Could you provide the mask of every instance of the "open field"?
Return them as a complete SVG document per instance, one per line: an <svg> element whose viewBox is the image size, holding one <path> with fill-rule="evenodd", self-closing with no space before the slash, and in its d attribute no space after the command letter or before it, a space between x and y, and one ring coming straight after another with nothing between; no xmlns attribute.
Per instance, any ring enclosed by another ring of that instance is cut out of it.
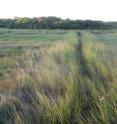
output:
<svg viewBox="0 0 117 124"><path fill-rule="evenodd" d="M117 31L113 30L89 30L85 31L77 30L32 30L0 29L0 124L116 124L117 122L117 53Z"/></svg>

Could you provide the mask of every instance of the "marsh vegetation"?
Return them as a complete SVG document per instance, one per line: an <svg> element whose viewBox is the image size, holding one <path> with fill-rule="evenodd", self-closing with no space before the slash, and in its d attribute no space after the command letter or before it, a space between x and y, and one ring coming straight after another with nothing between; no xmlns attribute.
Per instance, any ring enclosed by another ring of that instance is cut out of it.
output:
<svg viewBox="0 0 117 124"><path fill-rule="evenodd" d="M32 30L0 29L0 124L116 124L117 120L117 54L116 56L117 48L117 31L92 30L87 31L75 30Z"/></svg>

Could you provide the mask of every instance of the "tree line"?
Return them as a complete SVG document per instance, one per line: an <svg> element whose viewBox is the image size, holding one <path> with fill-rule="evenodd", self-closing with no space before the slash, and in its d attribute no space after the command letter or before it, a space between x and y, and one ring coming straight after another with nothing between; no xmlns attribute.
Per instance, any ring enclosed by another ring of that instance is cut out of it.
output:
<svg viewBox="0 0 117 124"><path fill-rule="evenodd" d="M20 29L103 29L101 30L106 29L117 29L117 22L106 22L100 21L84 20L75 20L67 19L63 19L56 17L50 16L48 17L31 18L23 17L25 18L17 18L19 17L12 19L0 19L0 28L5 28L18 29L22 28Z"/></svg>

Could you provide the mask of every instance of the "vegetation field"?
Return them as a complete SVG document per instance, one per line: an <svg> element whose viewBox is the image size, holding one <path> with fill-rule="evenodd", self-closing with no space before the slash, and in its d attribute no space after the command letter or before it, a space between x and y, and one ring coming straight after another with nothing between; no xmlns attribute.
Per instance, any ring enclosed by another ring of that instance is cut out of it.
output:
<svg viewBox="0 0 117 124"><path fill-rule="evenodd" d="M32 30L10 29L0 29L0 124L116 124L117 122L117 53L117 30L49 30Z"/></svg>

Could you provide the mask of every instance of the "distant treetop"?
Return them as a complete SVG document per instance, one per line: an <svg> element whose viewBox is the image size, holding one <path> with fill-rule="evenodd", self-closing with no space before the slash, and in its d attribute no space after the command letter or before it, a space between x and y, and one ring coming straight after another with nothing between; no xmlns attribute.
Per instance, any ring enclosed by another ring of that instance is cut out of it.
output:
<svg viewBox="0 0 117 124"><path fill-rule="evenodd" d="M38 17L30 18L26 17L22 18L18 17L14 17L14 19L0 19L0 28L4 28L21 29L103 29L101 30L106 29L117 29L117 22L105 22L101 21L85 20L76 20L66 19L62 19L57 17L51 16L47 17Z"/></svg>

